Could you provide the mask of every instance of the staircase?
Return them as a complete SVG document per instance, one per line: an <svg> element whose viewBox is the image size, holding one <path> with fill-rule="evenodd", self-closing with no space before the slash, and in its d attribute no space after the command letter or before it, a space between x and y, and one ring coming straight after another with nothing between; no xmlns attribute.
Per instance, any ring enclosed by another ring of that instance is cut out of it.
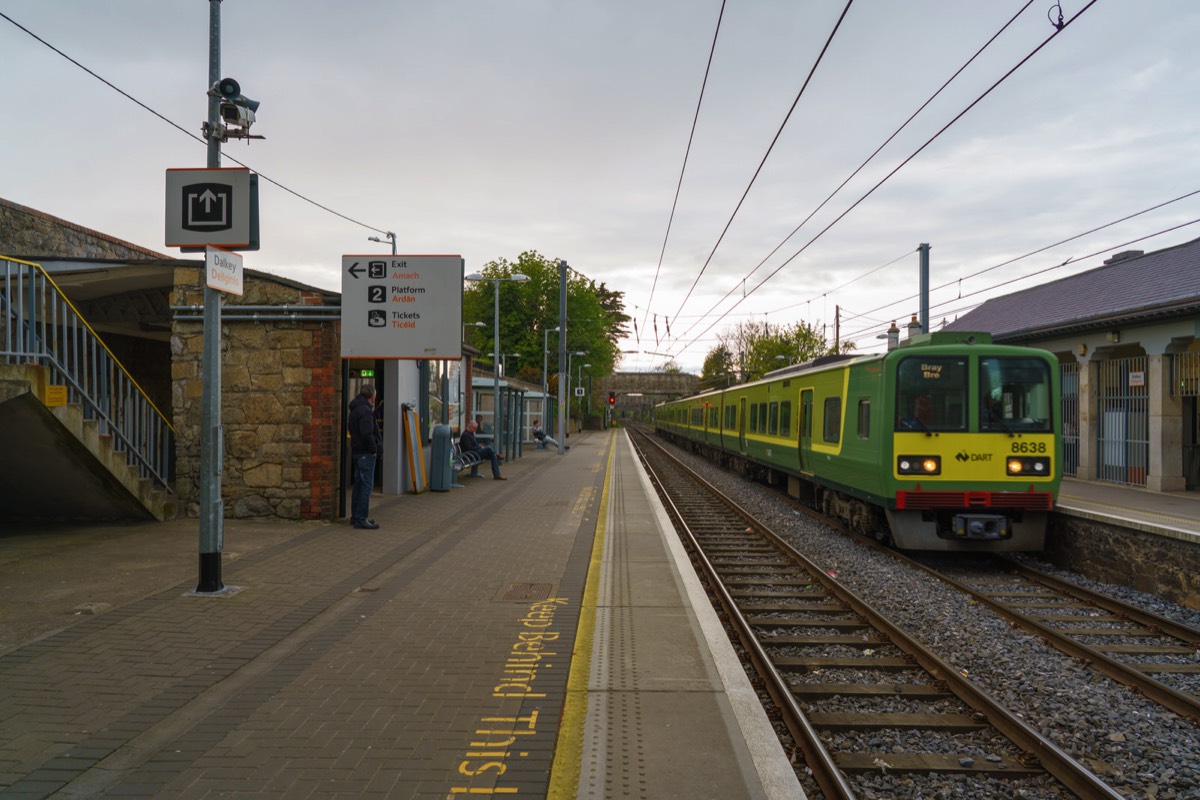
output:
<svg viewBox="0 0 1200 800"><path fill-rule="evenodd" d="M0 484L0 517L3 521L76 519L173 518L176 512L175 496L169 484L168 466L173 445L173 431L168 421L39 265L0 257L0 462L5 466Z"/></svg>

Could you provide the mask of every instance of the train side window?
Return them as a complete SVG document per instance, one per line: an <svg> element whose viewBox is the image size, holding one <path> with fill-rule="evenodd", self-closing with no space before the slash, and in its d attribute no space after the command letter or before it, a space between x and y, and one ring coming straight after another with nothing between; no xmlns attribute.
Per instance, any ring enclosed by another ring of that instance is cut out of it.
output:
<svg viewBox="0 0 1200 800"><path fill-rule="evenodd" d="M790 437L791 405L790 401L782 401L780 404L780 435L784 437Z"/></svg>
<svg viewBox="0 0 1200 800"><path fill-rule="evenodd" d="M824 400L823 440L828 443L836 443L840 441L841 411L840 397L829 397Z"/></svg>
<svg viewBox="0 0 1200 800"><path fill-rule="evenodd" d="M757 432L758 426L757 404L750 404L749 419L749 428L750 432Z"/></svg>
<svg viewBox="0 0 1200 800"><path fill-rule="evenodd" d="M779 418L779 403L776 401L772 401L769 406L768 431L768 435L778 435L779 428L778 424Z"/></svg>
<svg viewBox="0 0 1200 800"><path fill-rule="evenodd" d="M767 432L768 424L768 406L766 402L758 403L759 409L759 426L760 432Z"/></svg>
<svg viewBox="0 0 1200 800"><path fill-rule="evenodd" d="M867 440L870 436L870 403L869 399L860 399L858 406L858 438Z"/></svg>

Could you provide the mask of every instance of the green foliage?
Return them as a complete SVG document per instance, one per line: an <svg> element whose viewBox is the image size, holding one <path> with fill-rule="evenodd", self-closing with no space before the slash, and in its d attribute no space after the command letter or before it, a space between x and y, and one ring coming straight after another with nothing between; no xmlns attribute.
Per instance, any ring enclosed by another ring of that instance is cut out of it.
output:
<svg viewBox="0 0 1200 800"><path fill-rule="evenodd" d="M787 325L773 325L768 322L742 322L720 336L720 345L709 353L705 360L702 386L721 386L720 375L723 372L740 377L742 381L755 380L774 370L835 352L835 348L814 328L803 322ZM847 342L841 349L842 353L849 350L851 346ZM736 377L731 382L738 382Z"/></svg>
<svg viewBox="0 0 1200 800"><path fill-rule="evenodd" d="M487 279L506 278L517 272L530 278L524 282L501 282L500 287L500 345L507 359L508 373L539 384L544 362L548 365L552 387L557 369L559 334L553 330L559 326L559 258L548 259L535 251L525 251L513 262L501 258L487 263L480 271ZM611 374L619 354L618 341L627 335L626 325L631 318L623 312L623 294L569 270L567 282L568 352L582 352L586 355L573 357L572 371L577 373L584 362L592 365L583 372L596 376ZM486 355L494 351L495 282L488 280L466 283L463 299L463 319L465 324L478 320L486 323L482 329L467 328L468 340ZM543 344L551 351L543 362Z"/></svg>

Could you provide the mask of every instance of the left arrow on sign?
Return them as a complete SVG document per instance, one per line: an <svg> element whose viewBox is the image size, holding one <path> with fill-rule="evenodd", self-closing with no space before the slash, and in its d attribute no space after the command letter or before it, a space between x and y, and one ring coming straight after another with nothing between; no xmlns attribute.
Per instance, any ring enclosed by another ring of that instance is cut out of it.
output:
<svg viewBox="0 0 1200 800"><path fill-rule="evenodd" d="M355 262L346 270L357 280L359 277L359 273L364 272L359 266L359 262Z"/></svg>

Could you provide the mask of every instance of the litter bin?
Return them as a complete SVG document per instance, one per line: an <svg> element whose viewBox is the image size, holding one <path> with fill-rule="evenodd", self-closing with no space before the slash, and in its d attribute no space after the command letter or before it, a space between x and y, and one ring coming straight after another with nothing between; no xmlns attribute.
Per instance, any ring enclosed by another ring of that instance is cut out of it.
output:
<svg viewBox="0 0 1200 800"><path fill-rule="evenodd" d="M433 426L432 439L430 489L434 491L449 491L454 484L453 455L453 447L451 430L450 426L443 424L438 424Z"/></svg>

